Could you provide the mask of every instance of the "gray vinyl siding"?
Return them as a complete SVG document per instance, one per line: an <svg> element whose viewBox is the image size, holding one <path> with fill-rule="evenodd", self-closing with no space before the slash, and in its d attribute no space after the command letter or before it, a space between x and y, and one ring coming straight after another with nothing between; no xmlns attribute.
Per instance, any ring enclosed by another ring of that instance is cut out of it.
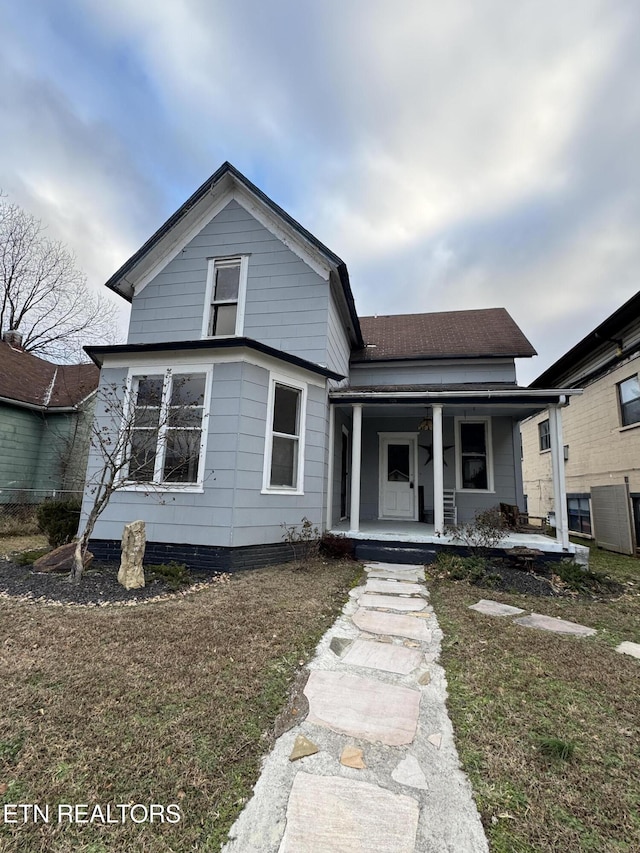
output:
<svg viewBox="0 0 640 853"><path fill-rule="evenodd" d="M300 524L304 515L319 527L322 519L326 421L325 389L309 384L307 402L304 495L261 494L263 475L269 373L266 369L245 363L214 363L210 414L206 421L207 435L204 492L153 492L146 496L143 492L124 489L116 492L97 523L93 535L95 539L120 540L124 524L137 519L145 520L147 541L181 544L226 546L255 545L282 541L281 524ZM124 387L126 370L103 369L101 383ZM92 454L89 465L89 477L98 470L98 460ZM88 491L83 509L83 518L89 512L90 498ZM99 401L96 414L99 419L105 418Z"/></svg>
<svg viewBox="0 0 640 853"><path fill-rule="evenodd" d="M346 377L349 377L349 362L351 347L347 332L339 314L335 296L331 291L328 306L328 337L327 366L332 370Z"/></svg>
<svg viewBox="0 0 640 853"><path fill-rule="evenodd" d="M235 201L231 202L133 299L128 342L133 343L192 340L201 338L204 311L208 311L205 301L208 258L249 254L247 288L243 335L320 364L327 364L329 283L325 281Z"/></svg>
<svg viewBox="0 0 640 853"><path fill-rule="evenodd" d="M381 386L399 384L438 384L447 385L463 383L490 383L515 382L516 378L514 360L462 360L403 363L352 365L350 375L350 385L354 387L363 386Z"/></svg>

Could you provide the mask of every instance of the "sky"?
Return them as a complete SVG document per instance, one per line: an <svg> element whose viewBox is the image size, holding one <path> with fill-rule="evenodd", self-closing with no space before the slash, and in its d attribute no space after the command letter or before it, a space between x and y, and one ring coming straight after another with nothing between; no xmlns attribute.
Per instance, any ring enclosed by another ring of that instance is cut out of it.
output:
<svg viewBox="0 0 640 853"><path fill-rule="evenodd" d="M635 0L339 0L157 0L0 0L0 189L47 225L48 233L73 250L92 287L99 288L223 161L228 160L347 263L359 315L506 307L538 351L538 357L518 362L518 381L526 385L640 288L640 4ZM122 341L126 335L128 304L118 301Z"/></svg>

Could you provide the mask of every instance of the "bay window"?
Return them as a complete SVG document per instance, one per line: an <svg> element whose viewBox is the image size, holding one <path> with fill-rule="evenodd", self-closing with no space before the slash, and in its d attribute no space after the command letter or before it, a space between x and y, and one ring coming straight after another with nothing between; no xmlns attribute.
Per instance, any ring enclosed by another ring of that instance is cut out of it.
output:
<svg viewBox="0 0 640 853"><path fill-rule="evenodd" d="M127 480L133 484L163 485L168 484L196 485L202 482L201 470L202 464L207 377L206 373L175 373L170 369L160 372L132 376L130 388L131 408L124 427L129 429Z"/></svg>

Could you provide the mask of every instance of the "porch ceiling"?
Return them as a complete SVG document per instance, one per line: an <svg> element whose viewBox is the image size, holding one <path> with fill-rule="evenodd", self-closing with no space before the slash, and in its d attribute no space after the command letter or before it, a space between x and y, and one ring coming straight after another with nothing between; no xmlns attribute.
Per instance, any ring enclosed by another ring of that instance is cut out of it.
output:
<svg viewBox="0 0 640 853"><path fill-rule="evenodd" d="M517 420L521 420L545 409L547 404L503 404L489 403L482 405L459 402L459 403L443 403L443 417L457 416L466 417L509 417ZM363 404L363 419L376 418L405 418L410 419L431 417L432 408L429 403L420 404L388 403L368 403ZM332 399L332 404L338 409L347 413L351 412L352 404Z"/></svg>

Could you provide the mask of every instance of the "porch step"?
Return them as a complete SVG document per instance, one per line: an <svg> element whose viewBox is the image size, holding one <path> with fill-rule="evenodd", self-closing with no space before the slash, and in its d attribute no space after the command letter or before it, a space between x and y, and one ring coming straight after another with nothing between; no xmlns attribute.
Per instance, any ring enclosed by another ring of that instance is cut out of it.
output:
<svg viewBox="0 0 640 853"><path fill-rule="evenodd" d="M362 541L354 540L355 548L355 555L357 560L405 564L430 564L435 561L437 548L429 544L386 543L371 541Z"/></svg>

